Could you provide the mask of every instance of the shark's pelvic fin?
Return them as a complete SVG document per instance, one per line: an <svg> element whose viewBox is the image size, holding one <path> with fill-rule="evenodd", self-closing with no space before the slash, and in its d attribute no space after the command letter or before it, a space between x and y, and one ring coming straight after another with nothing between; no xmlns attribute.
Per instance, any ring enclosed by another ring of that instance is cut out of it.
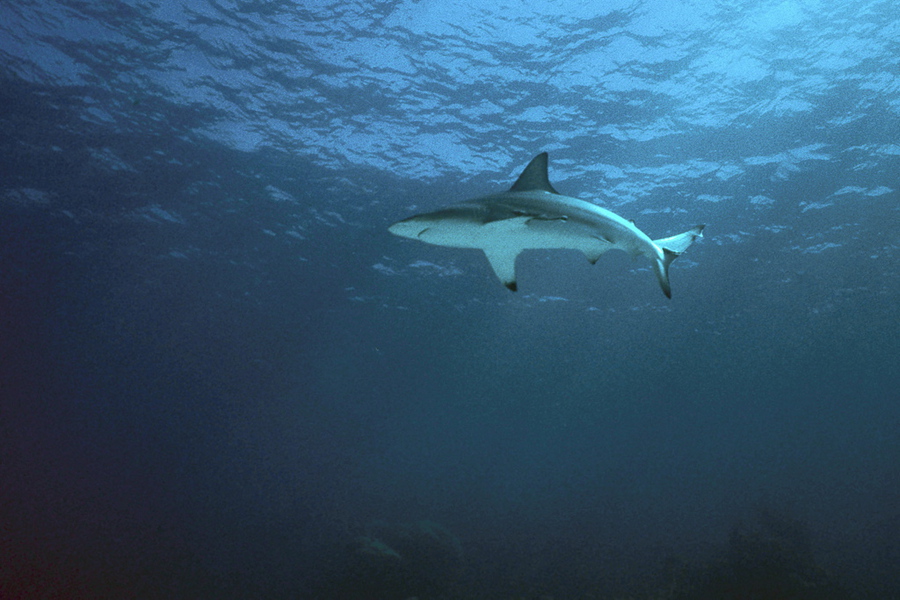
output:
<svg viewBox="0 0 900 600"><path fill-rule="evenodd" d="M558 193L549 182L548 171L548 153L544 152L535 156L524 170L509 191L511 192L544 191L556 194Z"/></svg>

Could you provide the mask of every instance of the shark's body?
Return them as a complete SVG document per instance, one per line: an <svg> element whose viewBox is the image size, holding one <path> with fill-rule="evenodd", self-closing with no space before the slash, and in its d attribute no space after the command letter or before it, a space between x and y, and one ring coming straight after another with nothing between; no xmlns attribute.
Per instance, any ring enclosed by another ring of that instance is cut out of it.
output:
<svg viewBox="0 0 900 600"><path fill-rule="evenodd" d="M396 235L442 246L458 248L477 248L483 250L496 274L508 289L516 290L515 260L519 253L528 249L574 249L582 251L593 264L608 250L619 249L635 256L644 255L650 260L665 296L672 298L667 269L672 261L689 247L697 237L702 236L703 224L671 237L653 240L631 222L608 210L588 202L559 194L548 181L548 154L543 152L532 160L509 191L467 201L434 212L417 215L395 223L388 229Z"/></svg>

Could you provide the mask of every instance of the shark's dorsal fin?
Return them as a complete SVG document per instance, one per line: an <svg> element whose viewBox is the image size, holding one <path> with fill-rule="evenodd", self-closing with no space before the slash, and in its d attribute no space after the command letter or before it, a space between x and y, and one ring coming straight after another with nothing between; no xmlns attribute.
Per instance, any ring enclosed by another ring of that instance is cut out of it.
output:
<svg viewBox="0 0 900 600"><path fill-rule="evenodd" d="M544 191L556 194L558 193L549 182L548 173L548 152L543 152L535 157L524 170L509 191L513 192Z"/></svg>

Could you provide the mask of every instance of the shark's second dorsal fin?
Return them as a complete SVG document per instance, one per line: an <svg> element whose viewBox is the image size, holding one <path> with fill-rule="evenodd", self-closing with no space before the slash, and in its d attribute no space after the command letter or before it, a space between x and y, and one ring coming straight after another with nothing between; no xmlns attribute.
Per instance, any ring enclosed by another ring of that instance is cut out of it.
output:
<svg viewBox="0 0 900 600"><path fill-rule="evenodd" d="M548 173L548 152L543 152L535 157L524 170L509 191L513 192L544 191L556 194L558 193L549 182Z"/></svg>

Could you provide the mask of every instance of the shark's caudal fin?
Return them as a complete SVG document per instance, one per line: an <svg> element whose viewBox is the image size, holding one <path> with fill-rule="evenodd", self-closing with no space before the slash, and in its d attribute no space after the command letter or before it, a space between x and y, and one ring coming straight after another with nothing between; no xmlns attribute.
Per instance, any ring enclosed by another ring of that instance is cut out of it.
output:
<svg viewBox="0 0 900 600"><path fill-rule="evenodd" d="M668 273L669 265L689 247L698 237L702 237L702 231L706 225L698 225L687 231L670 237L654 240L652 241L663 250L663 259L653 266L664 294L671 299L671 287L669 281Z"/></svg>

